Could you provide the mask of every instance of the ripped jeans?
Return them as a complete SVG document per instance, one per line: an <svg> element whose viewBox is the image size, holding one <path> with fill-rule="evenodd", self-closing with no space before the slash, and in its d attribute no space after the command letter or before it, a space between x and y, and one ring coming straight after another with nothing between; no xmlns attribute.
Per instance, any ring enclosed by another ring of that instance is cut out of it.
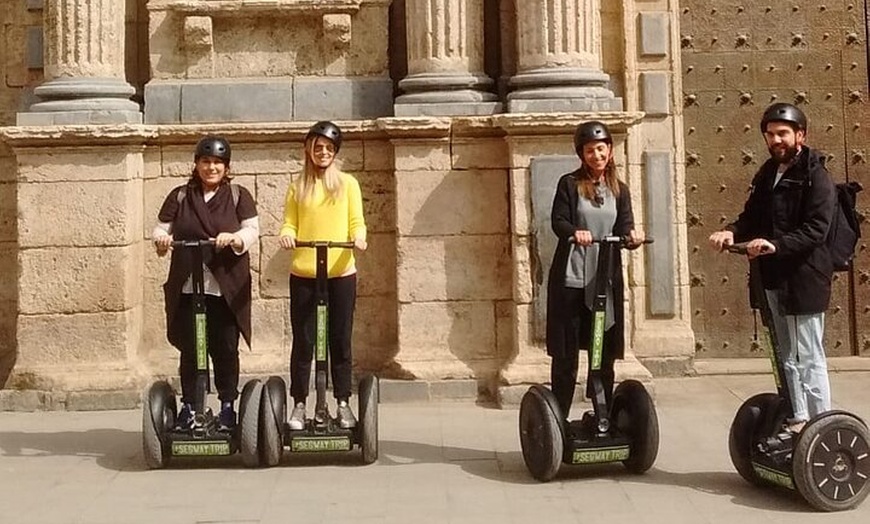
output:
<svg viewBox="0 0 870 524"><path fill-rule="evenodd" d="M780 347L780 357L782 361L796 421L808 420L812 417L831 409L831 398L825 353L823 345L824 323L824 313L801 315L786 315L782 309L777 292L773 290L765 290L773 314L774 326Z"/></svg>

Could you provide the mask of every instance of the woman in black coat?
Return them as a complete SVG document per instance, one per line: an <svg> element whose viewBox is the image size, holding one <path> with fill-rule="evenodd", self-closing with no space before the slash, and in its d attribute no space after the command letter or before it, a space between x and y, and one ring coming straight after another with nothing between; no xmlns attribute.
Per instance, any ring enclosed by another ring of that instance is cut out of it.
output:
<svg viewBox="0 0 870 524"><path fill-rule="evenodd" d="M575 133L575 148L581 161L579 169L562 176L558 183L551 213L552 228L558 239L548 279L546 342L548 355L552 356L551 371L552 390L559 404L563 418L568 419L576 382L580 349L588 349L591 337L592 317L591 310L598 257L598 245L591 240L608 235L629 236L631 249L638 247L643 242L643 235L635 231L629 191L626 185L618 180L613 155L612 136L603 123L593 121L582 124ZM614 382L614 361L624 357L624 288L620 253L617 249L607 299L605 345L602 358L601 373L606 397L609 402ZM587 383L586 398L594 396L591 385Z"/></svg>

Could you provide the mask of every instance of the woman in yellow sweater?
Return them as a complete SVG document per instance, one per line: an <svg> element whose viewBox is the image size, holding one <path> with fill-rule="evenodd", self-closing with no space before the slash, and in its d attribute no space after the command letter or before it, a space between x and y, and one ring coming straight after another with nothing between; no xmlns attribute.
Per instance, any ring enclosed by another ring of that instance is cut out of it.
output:
<svg viewBox="0 0 870 524"><path fill-rule="evenodd" d="M295 249L297 241L353 241L356 249L366 250L366 227L363 215L361 191L357 179L339 170L333 163L341 147L342 135L340 128L332 122L321 121L311 127L305 141L305 163L302 175L290 184L285 203L283 224L279 234L279 243L283 249ZM337 401L337 419L342 428L355 428L356 420L348 402L351 392L352 355L351 341L356 292L356 267L352 250L332 248L328 252L329 334L329 347L334 395ZM310 372L315 342L315 282L316 270L315 249L304 249L293 252L289 278L290 296L290 316L293 335L290 371L290 392L295 404L289 422L290 429L304 429Z"/></svg>

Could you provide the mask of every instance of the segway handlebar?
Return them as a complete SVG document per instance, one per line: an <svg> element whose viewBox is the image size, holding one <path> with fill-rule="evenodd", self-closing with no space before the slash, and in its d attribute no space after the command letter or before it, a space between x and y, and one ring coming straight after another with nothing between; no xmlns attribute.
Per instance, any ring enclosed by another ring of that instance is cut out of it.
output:
<svg viewBox="0 0 870 524"><path fill-rule="evenodd" d="M296 247L307 247L314 248L318 247L323 246L330 248L334 248L353 249L355 246L354 242L348 241L344 242L330 241L296 241Z"/></svg>
<svg viewBox="0 0 870 524"><path fill-rule="evenodd" d="M592 240L593 243L597 243L602 244L609 243L618 244L623 247L627 246L631 244L629 236L618 236L614 235L612 236L607 236L600 238L596 238ZM654 242L654 239L647 237L640 243L645 244L650 244Z"/></svg>
<svg viewBox="0 0 870 524"><path fill-rule="evenodd" d="M724 247L724 249L731 253L746 255L748 251L747 248L748 242L742 242L740 243L732 244ZM762 253L766 251L762 250Z"/></svg>
<svg viewBox="0 0 870 524"><path fill-rule="evenodd" d="M171 243L171 247L176 248L183 247L190 248L208 246L215 246L215 239L206 239L204 240L173 240Z"/></svg>

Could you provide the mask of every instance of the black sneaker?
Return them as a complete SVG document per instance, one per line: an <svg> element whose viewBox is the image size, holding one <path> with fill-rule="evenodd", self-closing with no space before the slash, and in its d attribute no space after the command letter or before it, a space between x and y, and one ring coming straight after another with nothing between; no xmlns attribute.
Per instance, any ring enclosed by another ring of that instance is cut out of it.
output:
<svg viewBox="0 0 870 524"><path fill-rule="evenodd" d="M175 430L180 431L189 431L193 426L195 414L190 404L184 403L176 418Z"/></svg>
<svg viewBox="0 0 870 524"><path fill-rule="evenodd" d="M236 424L236 414L234 410L232 402L224 402L222 405L219 415L219 431L228 431L233 429Z"/></svg>

